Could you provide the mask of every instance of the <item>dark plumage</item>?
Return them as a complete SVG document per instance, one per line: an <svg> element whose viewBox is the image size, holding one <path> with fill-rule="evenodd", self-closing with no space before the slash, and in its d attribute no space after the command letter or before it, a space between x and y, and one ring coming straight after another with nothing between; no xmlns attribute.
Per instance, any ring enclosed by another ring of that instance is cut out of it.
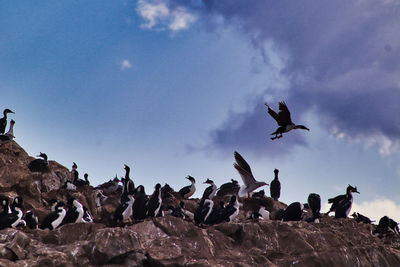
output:
<svg viewBox="0 0 400 267"><path fill-rule="evenodd" d="M24 219L26 223L27 226L31 229L37 229L38 225L38 218L35 214L34 216L33 212L30 210L25 213L25 217Z"/></svg>
<svg viewBox="0 0 400 267"><path fill-rule="evenodd" d="M123 190L120 199L121 203L128 201L129 201L128 195L130 195L134 194L134 192L135 188L134 183L130 178L130 168L128 165L124 165L125 172L125 178L122 179L123 186Z"/></svg>
<svg viewBox="0 0 400 267"><path fill-rule="evenodd" d="M0 120L0 134L4 134L7 124L7 114L10 113L15 113L9 109L5 109L3 112L3 116Z"/></svg>
<svg viewBox="0 0 400 267"><path fill-rule="evenodd" d="M219 197L221 197L227 195L236 195L238 192L240 188L238 181L231 179L231 182L226 183L221 185L218 190L217 195Z"/></svg>
<svg viewBox="0 0 400 267"><path fill-rule="evenodd" d="M155 217L158 213L160 209L162 204L161 191L161 186L158 182L158 184L156 184L155 189L148 202L147 203L147 216L150 217Z"/></svg>
<svg viewBox="0 0 400 267"><path fill-rule="evenodd" d="M4 141L10 141L14 139L15 137L13 132L13 128L15 124L15 122L16 121L12 120L10 122L10 127L7 133L5 134L0 134L0 141L6 142Z"/></svg>
<svg viewBox="0 0 400 267"><path fill-rule="evenodd" d="M335 218L347 218L347 215L348 216L352 206L353 200L352 192L356 193L360 193L357 191L357 187L353 187L350 185L348 185L345 195L340 195L330 199L328 199L328 203L332 204L330 209L327 214L328 214L333 211L335 211Z"/></svg>
<svg viewBox="0 0 400 267"><path fill-rule="evenodd" d="M174 190L169 186L170 185L166 183L161 189L161 197L163 202L172 200L174 199L173 192L174 194Z"/></svg>
<svg viewBox="0 0 400 267"><path fill-rule="evenodd" d="M213 202L213 201L207 198L202 198L200 202L199 206L196 210L194 214L194 218L195 224L202 224L206 222L212 211L214 203Z"/></svg>
<svg viewBox="0 0 400 267"><path fill-rule="evenodd" d="M67 203L68 207L68 209L62 223L65 224L72 223L83 222L82 220L84 213L83 205L77 200L74 198L70 198Z"/></svg>
<svg viewBox="0 0 400 267"><path fill-rule="evenodd" d="M302 219L303 210L304 206L299 202L295 202L293 203L292 203L284 210L283 215L283 220L286 221L298 221Z"/></svg>
<svg viewBox="0 0 400 267"><path fill-rule="evenodd" d="M58 228L56 227L60 226L66 214L66 212L64 208L64 202L60 201L59 203L58 201L55 207L55 210L49 213L45 218L40 226L41 229L48 229L52 230Z"/></svg>
<svg viewBox="0 0 400 267"><path fill-rule="evenodd" d="M18 225L21 221L23 217L23 211L22 213L23 205L23 199L19 196L15 198L10 206L11 210L11 212L1 216L0 219L0 230L3 229L12 227L14 228L18 226Z"/></svg>
<svg viewBox="0 0 400 267"><path fill-rule="evenodd" d="M36 157L41 157L41 159L37 159L33 160L29 163L28 167L31 172L44 172L48 171L48 158L46 154L41 152L39 153L41 154Z"/></svg>
<svg viewBox="0 0 400 267"><path fill-rule="evenodd" d="M134 192L134 196L135 200L132 207L133 212L132 216L136 221L140 221L145 219L147 214L147 203L149 199L145 192L144 186L143 185L139 185L135 190Z"/></svg>
<svg viewBox="0 0 400 267"><path fill-rule="evenodd" d="M283 133L284 133L288 132L294 129L300 129L309 130L308 128L302 125L296 125L292 122L290 112L285 103L286 102L279 102L279 113L276 113L266 102L265 104L268 108L268 112L275 120L280 127L274 132L270 135L276 135L273 137L271 137L271 141L272 140L283 137Z"/></svg>
<svg viewBox="0 0 400 267"><path fill-rule="evenodd" d="M355 217L356 222L361 222L366 224L370 224L375 221L371 221L370 218L367 217L359 213L355 212L351 215L354 219Z"/></svg>
<svg viewBox="0 0 400 267"><path fill-rule="evenodd" d="M116 209L114 213L114 219L115 223L122 223L128 221L132 215L133 211L132 210L133 203L135 202L133 195L128 195L128 201L125 202L120 204Z"/></svg>
<svg viewBox="0 0 400 267"><path fill-rule="evenodd" d="M195 178L189 175L188 176L184 178L188 179L191 183L191 185L186 186L182 188L179 190L179 194L181 197L182 198L187 199L192 196L195 192L196 191L195 182Z"/></svg>
<svg viewBox="0 0 400 267"><path fill-rule="evenodd" d="M90 184L90 183L88 179L88 175L86 172L84 175L84 179L86 180L79 179L78 177L74 177L74 179L73 184L78 187L89 186Z"/></svg>
<svg viewBox="0 0 400 267"><path fill-rule="evenodd" d="M279 170L277 169L275 169L274 172L275 176L271 183L270 184L270 194L271 198L272 198L277 201L279 198L280 197L281 185L279 180L278 177Z"/></svg>
<svg viewBox="0 0 400 267"><path fill-rule="evenodd" d="M203 198L206 198L211 199L215 196L217 189L217 187L212 180L208 179L203 183L211 185L207 187L203 193Z"/></svg>
<svg viewBox="0 0 400 267"><path fill-rule="evenodd" d="M320 214L321 204L321 200L320 195L315 193L310 193L312 194L309 194L307 202L309 208L311 209L312 213L312 217L306 220L309 222L318 222L317 219L321 217Z"/></svg>

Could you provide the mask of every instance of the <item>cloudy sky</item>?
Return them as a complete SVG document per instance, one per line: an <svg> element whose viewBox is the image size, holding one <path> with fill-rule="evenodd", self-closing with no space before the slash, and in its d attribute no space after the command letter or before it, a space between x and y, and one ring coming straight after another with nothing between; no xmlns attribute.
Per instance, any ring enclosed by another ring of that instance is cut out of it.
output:
<svg viewBox="0 0 400 267"><path fill-rule="evenodd" d="M131 165L134 183L145 185L149 194L156 182L168 183L177 190L188 183L184 176L189 174L197 178L199 194L206 187L201 183L210 177L219 185L232 178L241 180L233 167L233 151L238 150L250 164L257 179L269 182L273 177L274 167L280 170L283 202L305 201L310 192L318 192L324 201L344 192L347 184L357 186L361 194L355 196L355 210L377 219L384 214L400 220L400 48L400 3L390 0L330 1L188 0L139 0L135 1L76 1L72 2L44 1L33 3L29 1L5 2L0 5L0 84L2 106L14 110L16 141L33 156L45 151L50 158L70 168L73 161L77 162L81 174L87 172L92 184L100 184L116 175L123 176L123 164ZM275 107L282 100L288 104L294 121L308 126L312 131L294 131L275 141L268 139L277 126L265 111L264 100Z"/></svg>

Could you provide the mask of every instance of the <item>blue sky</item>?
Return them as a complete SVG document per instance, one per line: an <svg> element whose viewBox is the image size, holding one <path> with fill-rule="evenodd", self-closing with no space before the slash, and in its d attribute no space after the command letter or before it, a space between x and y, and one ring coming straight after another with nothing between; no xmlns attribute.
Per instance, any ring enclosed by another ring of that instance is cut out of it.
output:
<svg viewBox="0 0 400 267"><path fill-rule="evenodd" d="M241 180L233 167L233 153L236 149L248 160L257 179L271 181L274 168L280 169L283 202L305 201L310 192L318 192L323 200L344 193L347 184L356 185L361 193L355 196L355 209L376 219L383 213L400 220L400 170L399 163L400 109L399 71L400 37L399 5L394 1L359 1L353 4L346 1L278 1L194 1L139 0L131 1L40 2L20 1L0 4L0 85L3 106L14 110L16 141L32 155L42 152L69 168L76 161L81 174L87 172L92 184L102 183L116 175L123 175L123 164L131 165L134 183L145 185L149 194L156 182L167 183L177 189L187 184L185 176L189 174L197 178L199 194L205 187L201 183L211 177L219 185L233 178ZM271 141L268 136L276 127L262 103L267 100L273 107L282 99L288 104L295 122L306 125L312 130L287 133L282 140Z"/></svg>

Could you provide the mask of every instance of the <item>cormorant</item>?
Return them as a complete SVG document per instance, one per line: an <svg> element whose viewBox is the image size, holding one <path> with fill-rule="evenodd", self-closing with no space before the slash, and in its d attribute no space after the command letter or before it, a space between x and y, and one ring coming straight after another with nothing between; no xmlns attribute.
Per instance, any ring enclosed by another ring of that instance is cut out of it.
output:
<svg viewBox="0 0 400 267"><path fill-rule="evenodd" d="M272 140L283 137L283 133L284 133L288 132L294 129L300 129L309 130L306 126L302 125L296 125L292 122L289 109L287 107L285 102L279 102L279 113L276 113L266 102L265 104L268 108L268 112L276 121L280 127L274 132L270 135L276 135L273 137L271 137L271 141Z"/></svg>
<svg viewBox="0 0 400 267"><path fill-rule="evenodd" d="M7 114L10 113L15 113L9 109L5 109L3 112L4 117L0 119L0 134L4 134L7 124Z"/></svg>
<svg viewBox="0 0 400 267"><path fill-rule="evenodd" d="M274 172L275 176L273 180L271 181L270 186L270 193L271 199L272 197L275 201L279 201L278 200L280 196L281 185L279 180L278 177L279 170L277 169L275 169Z"/></svg>

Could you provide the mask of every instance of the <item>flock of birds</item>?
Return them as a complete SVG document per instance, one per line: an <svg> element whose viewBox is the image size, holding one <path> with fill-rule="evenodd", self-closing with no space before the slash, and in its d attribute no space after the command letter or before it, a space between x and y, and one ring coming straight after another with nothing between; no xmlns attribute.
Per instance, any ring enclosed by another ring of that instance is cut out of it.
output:
<svg viewBox="0 0 400 267"><path fill-rule="evenodd" d="M268 212L264 196L264 190L253 192L258 188L269 185L262 181L258 181L254 178L250 166L236 150L234 154L235 161L233 165L241 177L243 182L242 187L235 179L218 187L208 178L204 183L209 185L204 191L200 202L193 213L185 208L185 200L189 199L196 192L196 180L191 176L186 177L191 183L176 192L166 183L163 187L158 183L154 188L154 192L148 196L143 185L136 186L130 176L130 166L124 165L125 177L120 179L116 178L96 187L96 207L100 207L106 198L104 192L115 192L121 188L120 203L115 210L113 218L115 225L120 225L131 222L140 222L147 218L169 215L194 221L195 225L212 225L220 223L233 221L238 217L241 204L238 199L244 198L243 202L251 203L251 213L249 219L296 221L303 220L310 222L318 223L321 216L321 196L315 193L309 194L306 204L295 202L275 212L273 216ZM23 215L23 199L19 196L13 199L12 203L6 198L0 201L3 211L0 215L0 229L21 226L53 230L60 226L68 223L93 222L93 218L88 209L75 198L70 197L65 205L64 201L50 200L51 210L40 224L33 211L28 211ZM271 140L282 138L283 134L295 129L309 130L306 126L296 125L292 122L289 110L284 102L279 102L279 112L277 113L266 103L269 115L276 120L279 127L272 134ZM327 214L334 212L336 218L348 218L353 202L352 193L359 193L356 187L348 185L345 194L328 199L331 206ZM76 190L81 187L89 186L88 174L84 174L84 179L80 179L77 165L74 162L71 171L72 179L66 181L63 187L67 190ZM381 237L385 234L391 232L399 234L398 223L384 215L381 219L373 233ZM4 109L3 116L0 120L0 142L12 141L14 137L13 129L15 121L11 119L9 131L4 134L7 124L7 114L15 113L9 109ZM45 153L40 153L39 158L32 160L28 165L29 170L33 172L45 172L49 170L48 158ZM276 201L280 198L281 185L278 176L280 170L274 169L275 178L270 182L270 197ZM352 213L357 222L373 223L368 217L358 213ZM216 206L214 202L215 197L221 198L226 197L230 199L227 205L221 200ZM174 206L169 204L171 199L180 199L179 206ZM306 211L311 211L311 216L305 216Z"/></svg>

